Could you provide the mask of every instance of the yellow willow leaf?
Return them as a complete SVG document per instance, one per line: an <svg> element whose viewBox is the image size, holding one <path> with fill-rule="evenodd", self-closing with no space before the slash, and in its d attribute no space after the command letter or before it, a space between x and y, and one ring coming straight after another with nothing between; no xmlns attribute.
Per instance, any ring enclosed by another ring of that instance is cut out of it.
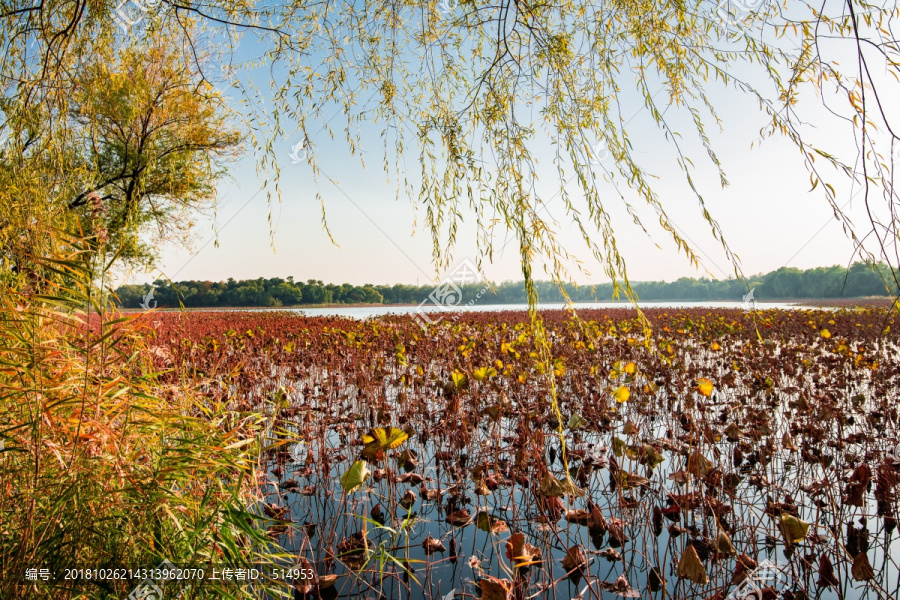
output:
<svg viewBox="0 0 900 600"><path fill-rule="evenodd" d="M623 403L627 401L630 397L630 393L629 389L625 386L621 386L613 393L615 400L619 403Z"/></svg>
<svg viewBox="0 0 900 600"><path fill-rule="evenodd" d="M632 375L636 372L636 366L634 362L629 362L625 365L624 370L627 374Z"/></svg>
<svg viewBox="0 0 900 600"><path fill-rule="evenodd" d="M820 332L820 336L823 338L827 339L831 337L831 332L827 329L822 329Z"/></svg>
<svg viewBox="0 0 900 600"><path fill-rule="evenodd" d="M702 395L707 397L711 396L714 386L713 382L706 378L701 378L697 380L697 389Z"/></svg>

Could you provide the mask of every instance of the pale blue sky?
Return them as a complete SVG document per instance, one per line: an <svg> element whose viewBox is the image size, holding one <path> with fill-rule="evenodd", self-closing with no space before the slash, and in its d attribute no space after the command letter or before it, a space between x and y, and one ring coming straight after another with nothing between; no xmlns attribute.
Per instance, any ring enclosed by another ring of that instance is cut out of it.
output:
<svg viewBox="0 0 900 600"><path fill-rule="evenodd" d="M308 164L292 164L290 151L300 134L275 141L282 171L282 203L275 206L275 253L270 242L265 193L257 193L260 185L250 156L233 166L234 182L221 186L218 216L219 248L211 244L213 222L200 219L192 251L166 247L159 265L169 279L223 280L281 276L358 284L426 283L436 275L431 259L431 241L421 212L417 228L414 204L402 190L400 200L395 199L397 183L392 170L390 183L381 167L383 143L377 127L363 128L363 153L368 169L361 168L358 158L350 156L340 135L340 116L331 124L337 128L335 141L308 125L322 172L340 182L336 187L325 176L315 183ZM750 148L767 118L747 96L733 90L716 90L713 100L723 117L724 134L711 126L707 132L732 184L723 191L684 117L672 112L673 127L686 135L682 143L696 161L699 186L714 217L718 219L733 250L740 256L745 274L767 272L786 265L803 268L848 263L854 249L835 220L819 188L810 194L809 177L795 148L776 137ZM703 258L705 268L718 278L730 276L733 272L719 244L714 240L674 160L674 154L635 97L634 109L622 109L632 121L636 157L658 177L655 188L675 224ZM635 203L653 237L651 241L632 223L619 199L611 194L607 203L632 280L667 280L706 274L692 269L647 206ZM483 266L486 276L493 281L522 278L515 241ZM574 229L564 223L559 230L566 249L578 256L593 276L577 276L580 283L605 281L602 270L590 257ZM538 153L543 173L538 187L551 195L559 187L550 145ZM817 129L815 137L849 149L847 160L855 155L849 127ZM468 218L456 245L455 258L471 258L476 255L473 219ZM848 204L851 188L838 189L838 199L859 226L865 225L865 213L860 198ZM411 181L418 181L418 150L413 136L407 135L407 174ZM340 247L332 245L322 227L316 189L324 196L331 230ZM547 202L549 213L567 224L559 199ZM152 281L159 273L132 275L132 281ZM661 106L667 103L665 91L656 97ZM568 188L578 197L577 183L573 181ZM498 250L503 244L503 232L499 232Z"/></svg>

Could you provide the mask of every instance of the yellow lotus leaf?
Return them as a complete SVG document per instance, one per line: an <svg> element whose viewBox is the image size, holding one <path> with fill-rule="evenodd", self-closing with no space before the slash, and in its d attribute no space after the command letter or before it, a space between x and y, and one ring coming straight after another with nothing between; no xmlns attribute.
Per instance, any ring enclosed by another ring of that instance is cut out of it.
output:
<svg viewBox="0 0 900 600"><path fill-rule="evenodd" d="M370 474L366 461L356 461L341 477L341 482L344 490L348 493L352 492L363 485L363 484Z"/></svg>
<svg viewBox="0 0 900 600"><path fill-rule="evenodd" d="M630 393L629 389L625 386L620 386L614 393L614 397L617 403L623 403L627 401L630 397Z"/></svg>
<svg viewBox="0 0 900 600"><path fill-rule="evenodd" d="M362 436L365 446L362 452L363 456L371 460L379 460L383 458L384 451L396 449L404 443L409 437L409 433L401 429L390 427L384 428L375 428L368 433Z"/></svg>
<svg viewBox="0 0 900 600"><path fill-rule="evenodd" d="M636 366L634 362L629 362L625 365L624 370L626 374L632 375L636 372Z"/></svg>
<svg viewBox="0 0 900 600"><path fill-rule="evenodd" d="M714 385L712 381L706 378L700 378L697 382L697 390L704 396L709 397L713 393Z"/></svg>
<svg viewBox="0 0 900 600"><path fill-rule="evenodd" d="M640 459L640 463L648 466L653 469L664 461L664 457L652 446L648 444L644 444L641 446Z"/></svg>
<svg viewBox="0 0 900 600"><path fill-rule="evenodd" d="M476 381L482 381L487 378L497 376L497 370L493 367L488 366L486 367L480 367L473 370L473 376Z"/></svg>
<svg viewBox="0 0 900 600"><path fill-rule="evenodd" d="M695 583L702 585L708 585L709 579L706 570L699 557L693 545L688 545L685 550L680 559L677 566L676 573L679 578L685 578Z"/></svg>
<svg viewBox="0 0 900 600"><path fill-rule="evenodd" d="M454 370L451 374L451 378L454 385L457 389L462 389L468 386L468 377L465 373L458 370Z"/></svg>
<svg viewBox="0 0 900 600"><path fill-rule="evenodd" d="M586 426L590 423L577 413L573 413L570 418L567 424L569 429L578 429Z"/></svg>
<svg viewBox="0 0 900 600"><path fill-rule="evenodd" d="M827 339L831 337L831 332L827 329L822 329L820 332L820 336L823 338Z"/></svg>
<svg viewBox="0 0 900 600"><path fill-rule="evenodd" d="M367 444L371 443L377 440L381 447L386 450L392 450L397 448L405 442L410 437L406 431L392 427L385 428L375 428L368 433L363 435L363 441Z"/></svg>
<svg viewBox="0 0 900 600"><path fill-rule="evenodd" d="M786 540L790 543L797 543L803 540L806 536L810 527L810 523L801 520L789 514L783 514L781 517L781 528Z"/></svg>
<svg viewBox="0 0 900 600"><path fill-rule="evenodd" d="M649 382L643 385L643 389L644 393L648 394L657 392L660 387L653 382Z"/></svg>

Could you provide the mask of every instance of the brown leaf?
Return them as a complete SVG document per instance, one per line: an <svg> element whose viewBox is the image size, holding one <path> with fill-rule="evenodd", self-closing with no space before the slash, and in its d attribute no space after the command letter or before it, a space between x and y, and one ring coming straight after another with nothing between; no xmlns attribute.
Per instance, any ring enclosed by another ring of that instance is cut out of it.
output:
<svg viewBox="0 0 900 600"><path fill-rule="evenodd" d="M409 472L411 473L406 473L397 478L397 483L409 483L413 485L417 485L424 482L424 477L420 474L413 472Z"/></svg>
<svg viewBox="0 0 900 600"><path fill-rule="evenodd" d="M484 600L512 600L513 583L507 579L499 579L492 576L489 576L478 581L478 585L481 591L480 597Z"/></svg>
<svg viewBox="0 0 900 600"><path fill-rule="evenodd" d="M294 588L301 594L305 594L311 592L318 584L318 577L314 577L312 578L299 578L294 580ZM297 566L301 573L305 573L310 572L315 573L312 563L304 557L300 557Z"/></svg>
<svg viewBox="0 0 900 600"><path fill-rule="evenodd" d="M616 595L627 598L638 598L641 596L640 592L630 586L624 574L621 574L614 583L602 582L600 584L604 589Z"/></svg>
<svg viewBox="0 0 900 600"><path fill-rule="evenodd" d="M833 565L827 554L824 553L820 555L819 566L819 578L816 584L820 587L830 586L835 587L839 587L839 582L836 577L834 572Z"/></svg>
<svg viewBox="0 0 900 600"><path fill-rule="evenodd" d="M525 541L525 534L518 532L512 535L506 543L506 555L515 568L525 567L540 561L542 554L538 548Z"/></svg>
<svg viewBox="0 0 900 600"><path fill-rule="evenodd" d="M446 520L449 523L454 526L463 526L469 524L472 520L471 514L465 509L459 509L447 515Z"/></svg>
<svg viewBox="0 0 900 600"><path fill-rule="evenodd" d="M440 539L432 538L429 534L422 544L424 550L426 554L431 554L435 552L442 552L446 551L446 548Z"/></svg>
<svg viewBox="0 0 900 600"><path fill-rule="evenodd" d="M545 515L546 515L548 522L558 522L565 510L563 504L559 498L538 496L537 501L538 506Z"/></svg>
<svg viewBox="0 0 900 600"><path fill-rule="evenodd" d="M850 505L860 507L864 506L864 496L870 482L872 475L871 469L866 464L862 464L854 470L845 489L845 502Z"/></svg>
<svg viewBox="0 0 900 600"><path fill-rule="evenodd" d="M569 572L582 569L587 563L585 555L580 546L576 545L568 549L565 556L562 561L563 567Z"/></svg>
<svg viewBox="0 0 900 600"><path fill-rule="evenodd" d="M688 482L688 477L687 473L683 470L679 470L669 474L668 479L681 484Z"/></svg>
<svg viewBox="0 0 900 600"><path fill-rule="evenodd" d="M621 560L621 556L619 552L614 549L610 547L600 551L598 555L605 558L609 561L613 562Z"/></svg>
<svg viewBox="0 0 900 600"><path fill-rule="evenodd" d="M800 449L795 445L793 440L788 431L786 431L783 436L781 442L783 448L791 452L796 452Z"/></svg>
<svg viewBox="0 0 900 600"><path fill-rule="evenodd" d="M712 467L712 463L707 458L701 454L699 450L695 450L688 458L686 471L698 478L704 477Z"/></svg>
<svg viewBox="0 0 900 600"><path fill-rule="evenodd" d="M338 558L345 564L353 568L357 568L363 565L367 557L369 547L368 540L364 532L357 532L342 540L338 545Z"/></svg>
<svg viewBox="0 0 900 600"><path fill-rule="evenodd" d="M736 567L730 582L730 585L738 585L746 579L748 573L758 568L758 563L746 554L741 554L737 559Z"/></svg>
<svg viewBox="0 0 900 600"><path fill-rule="evenodd" d="M865 552L860 552L854 560L851 569L851 573L855 581L866 581L874 578L875 574Z"/></svg>
<svg viewBox="0 0 900 600"><path fill-rule="evenodd" d="M591 514L589 511L581 509L576 510L566 511L565 518L568 522L583 525L587 525L591 518Z"/></svg>
<svg viewBox="0 0 900 600"><path fill-rule="evenodd" d="M725 434L728 440L732 442L737 442L742 434L743 433L740 427L735 423L731 423L724 431Z"/></svg>
<svg viewBox="0 0 900 600"><path fill-rule="evenodd" d="M589 530L593 532L604 532L607 530L608 526L607 522L602 513L601 509L591 502L589 500L590 512L590 519L588 525Z"/></svg>
<svg viewBox="0 0 900 600"><path fill-rule="evenodd" d="M407 510L412 507L416 500L416 496L414 492L410 489L408 489L403 496L399 502L400 506Z"/></svg>
<svg viewBox="0 0 900 600"><path fill-rule="evenodd" d="M700 559L694 546L688 544L679 561L676 569L676 573L679 578L685 578L695 583L702 585L708 585L709 579L706 570Z"/></svg>
<svg viewBox="0 0 900 600"><path fill-rule="evenodd" d="M715 548L718 553L730 556L735 556L736 551L729 536L724 531L720 531L715 540Z"/></svg>
<svg viewBox="0 0 900 600"><path fill-rule="evenodd" d="M615 518L610 518L608 522L608 527L611 537L618 540L622 545L630 539L624 531L625 521Z"/></svg>
<svg viewBox="0 0 900 600"><path fill-rule="evenodd" d="M440 499L441 495L441 491L438 489L427 488L423 482L419 489L419 494L422 499L428 501L436 501Z"/></svg>

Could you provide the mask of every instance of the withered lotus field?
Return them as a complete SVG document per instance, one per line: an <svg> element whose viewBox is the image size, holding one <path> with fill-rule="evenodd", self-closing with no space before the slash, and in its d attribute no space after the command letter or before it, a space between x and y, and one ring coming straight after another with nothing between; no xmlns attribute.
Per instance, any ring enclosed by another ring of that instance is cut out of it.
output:
<svg viewBox="0 0 900 600"><path fill-rule="evenodd" d="M897 316L874 309L829 311L647 310L652 329L648 345L633 309L579 311L580 324L563 311L542 313L551 339L562 422L551 408L548 379L535 353L525 312L456 314L425 331L409 317L384 317L363 321L276 313L146 314L156 362L170 371L168 384L196 385L206 396L240 409L268 410L284 443L262 457L260 516L274 539L293 551L297 562L317 575L294 585L295 597L352 598L700 598L897 598L899 593L897 512L900 364Z"/></svg>

